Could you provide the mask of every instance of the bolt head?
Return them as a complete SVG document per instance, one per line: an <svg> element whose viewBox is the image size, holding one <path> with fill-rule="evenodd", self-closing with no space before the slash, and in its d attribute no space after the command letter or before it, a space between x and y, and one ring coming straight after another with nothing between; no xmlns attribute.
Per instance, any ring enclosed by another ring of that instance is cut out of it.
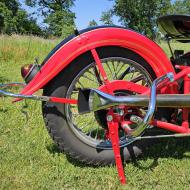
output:
<svg viewBox="0 0 190 190"><path fill-rule="evenodd" d="M112 121L113 120L113 116L112 115L108 115L107 117L107 121Z"/></svg>
<svg viewBox="0 0 190 190"><path fill-rule="evenodd" d="M121 109L119 112L119 115L122 116L124 115L124 110Z"/></svg>
<svg viewBox="0 0 190 190"><path fill-rule="evenodd" d="M138 120L137 117L133 116L131 116L130 120L136 122Z"/></svg>

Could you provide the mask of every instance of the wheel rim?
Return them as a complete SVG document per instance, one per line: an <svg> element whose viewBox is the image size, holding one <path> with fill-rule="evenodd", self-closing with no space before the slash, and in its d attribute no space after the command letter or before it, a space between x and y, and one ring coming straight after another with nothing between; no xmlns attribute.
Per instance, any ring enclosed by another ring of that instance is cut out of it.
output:
<svg viewBox="0 0 190 190"><path fill-rule="evenodd" d="M112 147L111 143L109 139L105 139L105 135L106 129L102 127L95 116L92 112L81 116L78 112L77 105L71 105L67 104L65 107L66 114L66 118L68 122L69 126L74 134L83 142L90 146L97 148L104 149L111 149ZM118 57L108 57L110 58L101 59L104 68L110 81L121 79L131 81L146 86L150 86L152 80L148 72L139 64L129 59ZM97 77L98 73L96 68L95 63L91 63L81 70L73 80L68 89L66 96L68 98L72 98L77 99L78 95L79 88L98 88L102 85L101 80L102 82L102 77ZM120 133L120 147L123 147L133 142L133 141L126 138L125 134Z"/></svg>

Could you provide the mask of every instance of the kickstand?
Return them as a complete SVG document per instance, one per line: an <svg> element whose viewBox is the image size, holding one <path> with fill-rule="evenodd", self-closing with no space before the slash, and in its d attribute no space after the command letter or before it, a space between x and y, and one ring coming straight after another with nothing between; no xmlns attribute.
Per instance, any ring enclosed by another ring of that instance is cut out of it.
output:
<svg viewBox="0 0 190 190"><path fill-rule="evenodd" d="M109 136L111 141L114 154L116 165L119 177L121 184L126 184L126 180L124 172L124 170L121 157L120 152L119 142L118 123L113 121L107 121L109 132ZM112 117L111 114L110 116Z"/></svg>

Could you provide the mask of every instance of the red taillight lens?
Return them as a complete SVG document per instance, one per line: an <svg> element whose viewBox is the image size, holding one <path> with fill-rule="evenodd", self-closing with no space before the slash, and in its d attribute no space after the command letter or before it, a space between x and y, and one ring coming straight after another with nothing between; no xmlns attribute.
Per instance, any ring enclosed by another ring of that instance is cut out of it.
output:
<svg viewBox="0 0 190 190"><path fill-rule="evenodd" d="M29 83L34 77L38 72L39 71L41 66L39 65L33 64L29 64L31 65L26 65L21 67L21 74L26 83Z"/></svg>
<svg viewBox="0 0 190 190"><path fill-rule="evenodd" d="M24 80L26 78L29 73L30 73L32 68L34 65L32 64L28 64L30 65L25 65L21 67L21 75L23 78Z"/></svg>

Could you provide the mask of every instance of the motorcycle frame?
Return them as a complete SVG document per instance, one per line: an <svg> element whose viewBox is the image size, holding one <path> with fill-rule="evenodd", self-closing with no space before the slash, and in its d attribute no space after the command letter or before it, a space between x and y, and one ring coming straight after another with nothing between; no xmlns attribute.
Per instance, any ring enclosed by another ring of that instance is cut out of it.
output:
<svg viewBox="0 0 190 190"><path fill-rule="evenodd" d="M182 134L189 133L190 133L188 117L189 117L189 113L190 111L188 107L184 107L186 108L182 108L182 124L180 125L176 125L168 122L164 122L159 120L152 120L150 124L163 129L178 133L184 133ZM175 75L172 83L169 80L167 83L163 83L164 85L165 86L161 85L157 87L157 91L159 91L162 93L169 87L176 85L176 82L181 79L183 79L184 83L184 87L183 94L187 94L186 95L190 93L190 67L188 66L182 66L176 65L176 69L180 69L181 71ZM139 85L138 85L134 83L129 83L131 89L135 89L138 88L137 92L141 92L142 95L150 95L150 88L146 87L143 87L143 88L139 90ZM116 81L114 85L112 86L110 85L108 92L113 92L116 88L117 86L117 89L122 89L123 83L122 81ZM103 91L105 92L105 87L102 87ZM108 83L108 88L109 86L109 81L104 81ZM111 113L112 117L114 117L114 113ZM104 73L102 70L102 74ZM107 77L105 76L104 76L105 78ZM127 123L130 124L130 122ZM102 69L101 67L100 70ZM144 89L147 88L146 90ZM144 92L142 91L145 90Z"/></svg>
<svg viewBox="0 0 190 190"><path fill-rule="evenodd" d="M188 117L189 119L189 108L182 108L182 122L181 126L170 123L157 120L153 120L152 123L155 126L161 128L178 133L190 133L189 124ZM184 87L183 94L187 94L186 95L190 93L190 67L188 66L180 66L176 65L176 68L181 70L178 74L174 75L174 82L176 82L181 79L183 79L184 83ZM149 90L144 93L145 94L151 93L150 92L150 90ZM166 83L166 86L169 85L169 81L167 85Z"/></svg>
<svg viewBox="0 0 190 190"><path fill-rule="evenodd" d="M108 111L107 118L107 123L109 131L109 137L112 143L113 152L114 152L115 161L118 173L118 176L122 185L127 183L125 176L121 157L119 143L119 136L118 132L119 128L119 123L122 123L121 118L118 114L115 114L112 108ZM189 108L184 107L186 108L182 108L182 124L181 126L170 123L157 120L152 120L152 116L149 121L150 121L149 125L153 125L157 127L161 128L178 133L181 133L184 137L186 134L190 134L189 123ZM189 94L190 90L190 67L186 66L180 66L176 65L176 68L181 70L179 73L172 77L172 84L176 84L178 80L183 79L184 83L184 87L183 94ZM106 90L111 94L113 93L114 89L110 86L112 88L109 88L109 81L108 80L105 72L101 64L101 62L96 53L97 52L92 52L95 58L97 64L99 68L105 84L108 84L108 86ZM161 85L154 89L161 92L162 92L162 88L165 86L166 90L170 84L171 87L171 81L168 81L161 83ZM152 99L152 94L151 96L152 91L149 87L143 94L149 95ZM135 83L131 84L131 89L133 85L135 90L136 86L137 87ZM130 120L129 122L126 124L130 124ZM118 85L117 88L119 88ZM119 81L118 84L119 86Z"/></svg>
<svg viewBox="0 0 190 190"><path fill-rule="evenodd" d="M150 95L150 88L141 86L137 84L130 82L119 81L110 82L107 78L106 72L105 72L97 53L94 49L92 53L96 62L97 66L99 69L101 75L104 80L104 85L99 89L102 91L111 94L117 89L122 89L124 85L128 84L128 88L127 90L133 89L134 91L143 95ZM175 93L177 90L176 91L177 85L177 81L181 79L183 79L184 83L184 87L183 94L189 94L190 92L190 67L188 66L183 66L175 65L176 69L182 70L180 72L174 75L174 78L172 83L169 81L160 85L157 87L157 91L160 91L161 94L167 92L167 91L171 94ZM157 120L153 120L150 124L163 129L178 133L190 133L188 117L189 117L189 108L185 107L186 108L182 108L182 123L181 125L177 125L167 122L165 122ZM111 113L111 114L114 119L114 113ZM127 123L130 124L130 122Z"/></svg>
<svg viewBox="0 0 190 190"><path fill-rule="evenodd" d="M174 72L174 82L166 84L163 88L159 87L161 94L167 93L168 94L178 94L178 86L177 81L183 78L184 82L184 94L188 94L190 91L190 79L188 76L190 73L190 67L186 66L177 66L177 70L178 69L182 70L176 74L174 68L172 64L161 48L155 43L146 37L134 31L130 30L120 27L96 27L88 30L82 31L79 34L68 38L70 39L60 43L48 56L45 60L43 65L40 71L36 75L31 82L27 85L23 89L20 94L25 95L30 95L34 93L41 88L42 88L56 76L60 72L64 69L70 64L79 56L83 54L88 51L90 52L99 71L103 79L104 85L99 89L107 93L113 94L115 89L122 89L123 85L127 85L128 90L132 90L140 94L150 95L150 88L139 85L131 82L121 81L117 80L112 82L108 80L106 73L101 62L101 58L98 54L98 48L101 47L112 46L116 46L129 49L133 51L143 57L150 65L155 73L157 77L159 77L169 72ZM179 133L190 133L189 126L188 118L189 112L189 108L182 108L183 121L181 126L161 121L152 121L154 125L161 128ZM50 97L49 101L61 103L72 104L77 104L77 100L75 100L64 98ZM15 101L21 100L21 98L17 98Z"/></svg>
<svg viewBox="0 0 190 190"><path fill-rule="evenodd" d="M100 72L101 77L102 75L104 85L103 85L98 89L106 93L113 94L114 91L118 89L123 89L123 85L125 85L126 89L144 95L150 95L150 89L149 87L145 87L138 84L133 83L129 81L124 81L120 80L112 81L114 82L109 81L100 59L95 49L91 50L93 56L96 64ZM177 90L177 81L181 79L183 79L184 83L184 87L183 94L189 95L190 91L190 67L188 66L183 66L175 65L176 69L182 70L180 72L174 75L173 82L168 81L167 83L163 83L156 88L159 93L160 94L164 94L168 91L171 95L174 94ZM161 120L152 120L149 124L163 129L178 133L189 134L190 132L189 123L188 119L190 110L189 111L190 105L182 108L182 124L180 125L176 125L172 123L160 121ZM61 98L55 97L43 97L43 96L38 99L38 96L36 100L45 101L55 102L65 104L78 104L78 101L74 99ZM24 95L21 94L21 98L24 98ZM28 98L35 99L31 97L33 96L28 96ZM114 117L114 112L110 114ZM126 123L130 124L130 120ZM119 120L116 122L120 122ZM176 105L175 108L177 108ZM181 108L181 106L178 107ZM171 107L173 106L168 106Z"/></svg>
<svg viewBox="0 0 190 190"><path fill-rule="evenodd" d="M64 98L39 96L32 95L37 91L45 86L70 64L72 64L78 57L83 55L87 52L90 52L103 80L103 85L98 89L102 91L113 95L116 89L123 89L123 86L135 93L150 96L150 88L128 81L117 80L113 81L109 81L105 71L101 62L101 58L97 50L102 47L116 46L121 48L125 48L130 50L141 56L151 67L157 78L167 73L172 72L174 76L173 82L168 82L163 85L158 86L156 89L160 94L179 94L177 81L183 78L184 86L183 94L186 95L190 93L190 66L176 66L176 69L182 70L176 74L174 67L161 48L155 43L146 37L136 32L119 27L101 27L99 28L93 28L88 30L82 31L62 42L51 52L45 60L39 72L35 76L30 83L25 86L19 95L16 95L2 91L2 94L13 97L17 97L16 101L27 98L44 101L48 101L66 104L78 104L77 100ZM108 126L116 163L121 183L125 184L126 182L119 149L119 142L118 129L120 120L115 117L114 113L111 108L108 115L117 119L113 120L107 121ZM189 123L188 119L190 110L189 111L190 105L186 105L188 107L182 108L182 122L181 126L153 119L149 124L160 128L179 133L186 134L190 134Z"/></svg>

